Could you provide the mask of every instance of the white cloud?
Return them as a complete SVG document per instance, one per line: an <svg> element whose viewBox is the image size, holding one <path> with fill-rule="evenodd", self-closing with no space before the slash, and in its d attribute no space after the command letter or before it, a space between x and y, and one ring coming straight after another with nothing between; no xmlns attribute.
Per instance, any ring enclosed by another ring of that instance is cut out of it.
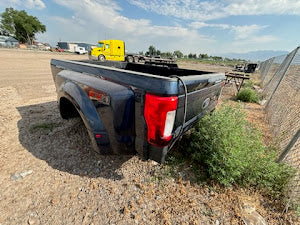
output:
<svg viewBox="0 0 300 225"><path fill-rule="evenodd" d="M145 10L168 16L172 16L177 18L195 20L200 20L202 21L215 19L222 18L234 15L280 15L284 14L289 15L300 15L300 0L222 0L218 1L214 0L210 1L192 0L153 0L150 2L142 0L127 0L128 2Z"/></svg>
<svg viewBox="0 0 300 225"><path fill-rule="evenodd" d="M212 24L200 21L195 21L197 22L192 22L189 26L192 28L196 29L200 29L205 27L216 28L224 29L228 29L233 27L232 25L224 24Z"/></svg>
<svg viewBox="0 0 300 225"><path fill-rule="evenodd" d="M25 7L29 8L33 8L42 9L46 7L44 2L41 0L25 0L24 2L23 0Z"/></svg>
<svg viewBox="0 0 300 225"><path fill-rule="evenodd" d="M246 39L236 41L235 44L240 45L257 44L257 45L260 44L264 44L269 43L269 44L275 41L279 41L277 40L279 39L271 35L262 35L258 36L253 36L245 40Z"/></svg>
<svg viewBox="0 0 300 225"><path fill-rule="evenodd" d="M223 46L225 47L219 51L219 53L223 52L224 53L233 52L246 53L250 51L262 50L269 49L277 49L275 48L274 47L274 43L275 41L279 41L279 39L273 36L269 35L262 35L258 36L253 36L246 39L243 39L235 40L227 46Z"/></svg>
<svg viewBox="0 0 300 225"><path fill-rule="evenodd" d="M144 9L145 10L157 13L162 15L171 16L183 19L202 20L222 17L223 12L218 11L219 6L220 8L220 3L215 1L204 1L206 2L195 0L153 0L150 2L146 2L142 0L126 0L132 4Z"/></svg>
<svg viewBox="0 0 300 225"><path fill-rule="evenodd" d="M242 25L236 26L238 25L220 24L215 24L203 22L192 22L189 26L195 29L199 29L207 27L211 28L215 28L219 29L226 30L233 35L232 41L219 49L222 52L231 52L235 51L240 52L246 52L250 50L255 50L260 48L264 48L268 46L270 49L274 42L280 40L272 35L265 35L259 33L265 28L269 26L265 25L259 25L255 24L249 25Z"/></svg>
<svg viewBox="0 0 300 225"><path fill-rule="evenodd" d="M277 39L269 35L260 35L260 31L266 27L254 24L250 25L238 26L226 24L217 24L209 23L197 20L192 20L190 24L185 27L171 20L170 23L175 25L163 26L155 25L151 20L142 18L138 19L129 18L122 15L122 8L113 0L55 0L56 3L70 9L73 13L64 17L51 17L47 19L51 25L47 26L47 33L44 37L43 34L39 35L40 41L50 41L53 45L55 41L79 41L93 43L102 39L120 39L126 41L126 49L131 52L137 52L146 49L149 45L153 45L162 51L173 51L178 49L182 51L186 54L191 53L205 53L233 51L239 52L242 50L253 50L253 46L257 49L265 46L266 41L273 42ZM223 38L210 36L205 35L200 28L206 27L224 30L224 34L227 38L226 44ZM210 10L216 10L216 5L205 2L200 6ZM181 0L173 0L171 6L174 5L173 10L177 13L175 5ZM187 0L184 2L198 2L195 0ZM233 33L233 37L230 42L228 39Z"/></svg>
<svg viewBox="0 0 300 225"><path fill-rule="evenodd" d="M280 15L284 14L289 15L300 15L300 1L298 0L244 0L246 1L240 0L229 0L230 4L226 5L225 9L224 10L230 15Z"/></svg>
<svg viewBox="0 0 300 225"><path fill-rule="evenodd" d="M174 27L170 26L158 26L152 25L150 20L142 19L132 19L122 16L119 12L121 9L113 2L106 0L102 1L92 0L77 1L71 0L56 0L57 3L65 6L73 10L75 14L74 14L73 18L76 18L89 23L87 24L92 24L92 23L104 26L109 29L113 29L117 30L134 35L140 35L144 36L146 35L167 36L173 36L177 37L182 36L191 35L191 33L188 29L178 26Z"/></svg>
<svg viewBox="0 0 300 225"><path fill-rule="evenodd" d="M1 5L7 7L23 7L31 9L44 9L46 7L45 3L41 0L1 0L0 6Z"/></svg>
<svg viewBox="0 0 300 225"><path fill-rule="evenodd" d="M162 50L179 49L185 49L185 51L195 51L195 42L202 42L204 47L206 43L210 43L214 40L210 37L201 34L196 30L192 28L179 26L160 26L152 24L151 20L141 19L131 19L120 14L122 10L115 2L107 0L98 1L99 0L55 0L55 2L72 10L75 14L70 18L52 17L52 20L57 22L59 28L72 33L73 41L75 36L78 42L79 37L85 41L89 40L94 42L100 39L108 38L111 39L124 39L129 50L134 51L140 50L153 43L158 48Z"/></svg>
<svg viewBox="0 0 300 225"><path fill-rule="evenodd" d="M235 26L231 26L231 28L235 33L235 39L246 39L250 37L252 37L258 34L259 32L260 31L266 27L268 26L264 26L253 24L253 25Z"/></svg>
<svg viewBox="0 0 300 225"><path fill-rule="evenodd" d="M234 39L238 40L243 39L249 39L249 38L253 39L254 36L259 36L259 32L263 29L269 26L265 25L259 25L255 24L249 25L244 25L236 26L238 25L220 24L214 24L203 22L192 22L189 26L195 29L200 29L206 27L223 29L223 30L227 29L233 32L234 34Z"/></svg>

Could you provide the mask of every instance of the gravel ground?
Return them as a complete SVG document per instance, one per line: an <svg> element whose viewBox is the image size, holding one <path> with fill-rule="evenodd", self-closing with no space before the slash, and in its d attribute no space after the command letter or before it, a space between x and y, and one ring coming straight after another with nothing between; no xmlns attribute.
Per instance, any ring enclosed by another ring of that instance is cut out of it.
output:
<svg viewBox="0 0 300 225"><path fill-rule="evenodd" d="M86 56L22 50L14 50L0 49L0 135L0 224L242 224L242 207L246 204L256 208L267 220L271 224L282 223L291 220L291 224L295 221L284 215L274 213L262 196L250 190L233 189L222 192L215 188L193 184L189 179L176 178L166 175L164 167L152 161L143 161L136 156L101 156L93 154L88 136L82 123L78 118L66 121L61 119L57 108L55 88L52 79L49 63L51 58L66 59L85 59ZM224 71L229 69L224 67L215 67L211 70ZM196 69L202 69L201 64L189 65Z"/></svg>

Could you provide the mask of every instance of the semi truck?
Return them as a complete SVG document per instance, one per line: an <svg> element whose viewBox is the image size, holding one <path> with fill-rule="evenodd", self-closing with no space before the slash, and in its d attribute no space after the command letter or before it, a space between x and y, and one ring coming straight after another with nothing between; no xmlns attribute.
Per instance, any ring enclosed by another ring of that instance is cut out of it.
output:
<svg viewBox="0 0 300 225"><path fill-rule="evenodd" d="M138 54L132 53L125 53L125 42L121 40L102 40L100 41L99 41L96 48L92 48L92 49L89 53L89 59L93 60L97 60L103 62L107 60L112 61L124 61L132 63L136 63L140 62L140 63L156 65L167 66L171 66L176 67L177 65L174 60L169 58L169 59L162 58L159 56L146 56Z"/></svg>

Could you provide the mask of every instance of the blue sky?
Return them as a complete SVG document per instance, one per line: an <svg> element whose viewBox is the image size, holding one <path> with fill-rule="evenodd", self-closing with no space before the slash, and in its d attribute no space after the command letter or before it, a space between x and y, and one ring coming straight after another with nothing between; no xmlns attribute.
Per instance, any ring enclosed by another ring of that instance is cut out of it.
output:
<svg viewBox="0 0 300 225"><path fill-rule="evenodd" d="M150 44L163 51L169 51L180 50L186 54L191 53L204 53L213 54L235 52L240 53L259 50L281 50L290 51L300 45L300 0L169 0L38 0L0 0L0 12L4 11L7 6L25 10L30 14L36 16L48 28L46 33L37 35L38 41L47 42L55 46L57 41L73 41L93 43L103 39L120 39L125 41L127 50L131 52L146 51Z"/></svg>

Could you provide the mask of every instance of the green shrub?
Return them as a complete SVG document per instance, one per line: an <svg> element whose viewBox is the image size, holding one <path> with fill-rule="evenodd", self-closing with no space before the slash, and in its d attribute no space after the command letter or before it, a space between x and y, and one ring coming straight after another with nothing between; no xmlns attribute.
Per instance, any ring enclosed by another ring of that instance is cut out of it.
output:
<svg viewBox="0 0 300 225"><path fill-rule="evenodd" d="M246 81L243 85L244 88L253 88L255 84L252 80L247 80L249 81Z"/></svg>
<svg viewBox="0 0 300 225"><path fill-rule="evenodd" d="M258 95L253 89L249 88L242 88L238 93L236 99L245 102L257 102L259 101L259 97Z"/></svg>
<svg viewBox="0 0 300 225"><path fill-rule="evenodd" d="M181 150L186 153L187 160L191 161L196 169L201 173L205 170L208 178L212 179L225 186L236 184L247 186L254 186L262 188L269 194L279 197L284 191L293 174L293 170L285 164L275 162L276 156L276 150L267 148L263 145L261 132L254 128L246 121L244 112L239 108L234 108L230 106L223 106L211 115L207 115L199 122L195 128L187 138L181 142Z"/></svg>

